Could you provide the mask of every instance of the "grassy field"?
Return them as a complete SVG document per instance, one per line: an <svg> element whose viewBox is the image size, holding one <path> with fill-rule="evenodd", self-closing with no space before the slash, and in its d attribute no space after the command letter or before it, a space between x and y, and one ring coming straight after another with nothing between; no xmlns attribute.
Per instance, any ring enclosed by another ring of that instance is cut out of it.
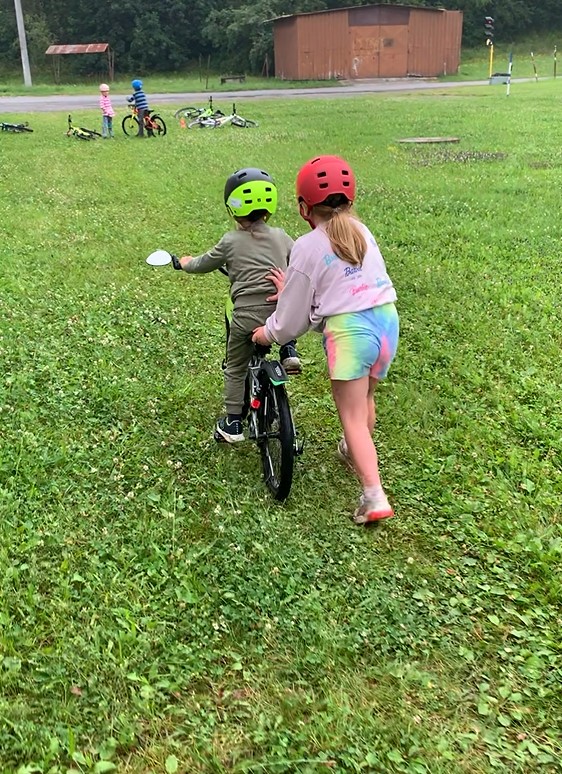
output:
<svg viewBox="0 0 562 774"><path fill-rule="evenodd" d="M32 115L33 135L0 135L0 771L17 774L192 772L403 772L417 774L560 772L562 757L561 573L562 351L560 191L562 176L560 83L496 87L327 101L252 102L250 115L261 122L256 130L181 131L167 107L170 131L164 139L82 142L65 137L66 114ZM268 168L278 181L282 203L275 221L296 236L305 231L292 198L298 165L319 152L337 152L349 158L359 177L358 211L377 236L398 291L402 333L399 355L379 393L377 435L383 477L398 518L374 532L357 529L349 520L360 489L334 455L339 431L330 396L319 335L308 334L299 341L305 372L289 386L297 423L308 439L287 504L272 503L263 485L255 446L219 447L212 440L212 424L221 411L222 304L226 286L221 276L192 277L146 266L143 259L155 248L197 253L211 245L229 225L221 197L225 177L247 163ZM457 135L459 144L413 146L396 142L404 136ZM99 116L94 111L73 116L82 125L97 127Z"/></svg>

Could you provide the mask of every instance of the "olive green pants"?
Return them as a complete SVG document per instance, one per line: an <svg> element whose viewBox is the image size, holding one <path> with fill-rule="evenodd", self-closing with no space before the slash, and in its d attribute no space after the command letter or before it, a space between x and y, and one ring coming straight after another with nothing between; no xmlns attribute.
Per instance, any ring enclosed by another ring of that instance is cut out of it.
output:
<svg viewBox="0 0 562 774"><path fill-rule="evenodd" d="M226 366L224 372L224 384L225 408L228 414L240 414L243 408L245 379L249 362L253 351L252 335L255 328L261 326L275 309L275 302L263 305L234 309L228 336Z"/></svg>

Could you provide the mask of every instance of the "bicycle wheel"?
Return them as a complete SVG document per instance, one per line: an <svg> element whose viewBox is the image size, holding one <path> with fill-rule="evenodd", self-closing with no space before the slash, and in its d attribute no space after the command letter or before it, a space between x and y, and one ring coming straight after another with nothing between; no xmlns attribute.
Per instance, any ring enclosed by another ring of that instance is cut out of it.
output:
<svg viewBox="0 0 562 774"><path fill-rule="evenodd" d="M203 110L204 109L193 106L188 106L178 109L174 114L174 118L179 119L183 118L186 119L193 119L199 115L200 115Z"/></svg>
<svg viewBox="0 0 562 774"><path fill-rule="evenodd" d="M82 132L82 130L78 128L74 128L71 133L71 135L80 140L86 141L90 141L94 139L90 134Z"/></svg>
<svg viewBox="0 0 562 774"><path fill-rule="evenodd" d="M122 122L122 129L126 136L135 136L138 132L139 125L136 116L125 116Z"/></svg>
<svg viewBox="0 0 562 774"><path fill-rule="evenodd" d="M240 116L236 115L231 120L232 125L240 128L244 128L257 127L258 123L250 119L245 119Z"/></svg>
<svg viewBox="0 0 562 774"><path fill-rule="evenodd" d="M258 416L258 427L259 433L258 444L260 448L264 481L276 500L284 500L288 497L292 483L294 459L294 433L287 394L283 385L274 385L265 377L263 386L262 401Z"/></svg>
<svg viewBox="0 0 562 774"><path fill-rule="evenodd" d="M167 130L166 125L163 119L157 114L150 115L150 120L151 124L150 128L155 136L162 136L166 135Z"/></svg>

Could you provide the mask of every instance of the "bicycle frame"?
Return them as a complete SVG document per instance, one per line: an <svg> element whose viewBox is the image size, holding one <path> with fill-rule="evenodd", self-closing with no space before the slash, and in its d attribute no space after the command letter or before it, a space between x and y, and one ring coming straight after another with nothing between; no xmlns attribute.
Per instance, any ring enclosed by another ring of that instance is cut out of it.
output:
<svg viewBox="0 0 562 774"><path fill-rule="evenodd" d="M239 127L250 127L257 126L257 122L244 118L236 113L236 104L233 104L231 114L227 115L215 113L209 115L205 112L203 112L189 124L190 127L199 126L203 128L219 128L228 124Z"/></svg>
<svg viewBox="0 0 562 774"><path fill-rule="evenodd" d="M256 443L260 451L262 471L266 485L276 500L283 501L289 496L293 478L294 458L303 453L304 439L299 438L290 407L285 386L290 379L279 361L267 358L272 347L255 345L246 373L244 398L241 419L247 421L249 429L249 439ZM225 309L225 321L228 346L233 309L232 301L228 294ZM177 256L171 254L171 263L176 271L182 268ZM216 428L214 437L218 441L224 441L223 437ZM219 271L228 277L226 269L222 266ZM223 370L227 367L226 359L223 363Z"/></svg>
<svg viewBox="0 0 562 774"><path fill-rule="evenodd" d="M0 122L0 131L12 132L13 133L33 132L33 129L30 128L27 122L23 123L16 124L3 122Z"/></svg>
<svg viewBox="0 0 562 774"><path fill-rule="evenodd" d="M166 134L167 130L164 120L157 114L150 110L144 112L143 128L149 135L158 136ZM129 136L138 132L139 125L138 114L138 110L135 105L129 104L130 113L122 120L122 128L125 134Z"/></svg>
<svg viewBox="0 0 562 774"><path fill-rule="evenodd" d="M67 136L74 136L79 139L88 140L94 140L98 137L102 137L99 132L82 127L78 127L73 125L71 116L69 113L68 118L68 125Z"/></svg>

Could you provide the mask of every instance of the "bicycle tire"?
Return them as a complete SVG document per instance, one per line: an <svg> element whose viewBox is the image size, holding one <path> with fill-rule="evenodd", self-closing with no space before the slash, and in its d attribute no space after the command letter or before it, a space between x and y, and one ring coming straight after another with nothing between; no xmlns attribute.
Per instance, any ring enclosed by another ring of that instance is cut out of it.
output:
<svg viewBox="0 0 562 774"><path fill-rule="evenodd" d="M122 122L122 129L126 136L132 137L138 134L139 123L136 116L128 115L130 116L125 116Z"/></svg>
<svg viewBox="0 0 562 774"><path fill-rule="evenodd" d="M261 407L258 411L258 429L259 433L258 442L260 449L264 482L277 501L284 501L288 496L292 485L294 462L294 432L287 393L283 385L273 385L266 376L264 377Z"/></svg>
<svg viewBox="0 0 562 774"><path fill-rule="evenodd" d="M239 116L234 116L231 120L231 124L236 127L243 128L252 128L258 126L258 122L250 119L246 119Z"/></svg>
<svg viewBox="0 0 562 774"><path fill-rule="evenodd" d="M154 136L165 136L167 132L167 128L165 122L158 114L154 114L149 117L152 123L156 125L156 129L153 125L150 129L153 132Z"/></svg>
<svg viewBox="0 0 562 774"><path fill-rule="evenodd" d="M79 129L73 129L69 132L67 132L68 135L80 140L86 141L90 141L96 139L88 134L83 132Z"/></svg>
<svg viewBox="0 0 562 774"><path fill-rule="evenodd" d="M81 131L94 137L102 137L101 133L97 132L98 131L88 129L88 128L83 127L79 127L80 131Z"/></svg>
<svg viewBox="0 0 562 774"><path fill-rule="evenodd" d="M196 117L202 113L204 109L193 106L185 106L175 111L174 116L178 120L182 118L187 119L192 119Z"/></svg>

